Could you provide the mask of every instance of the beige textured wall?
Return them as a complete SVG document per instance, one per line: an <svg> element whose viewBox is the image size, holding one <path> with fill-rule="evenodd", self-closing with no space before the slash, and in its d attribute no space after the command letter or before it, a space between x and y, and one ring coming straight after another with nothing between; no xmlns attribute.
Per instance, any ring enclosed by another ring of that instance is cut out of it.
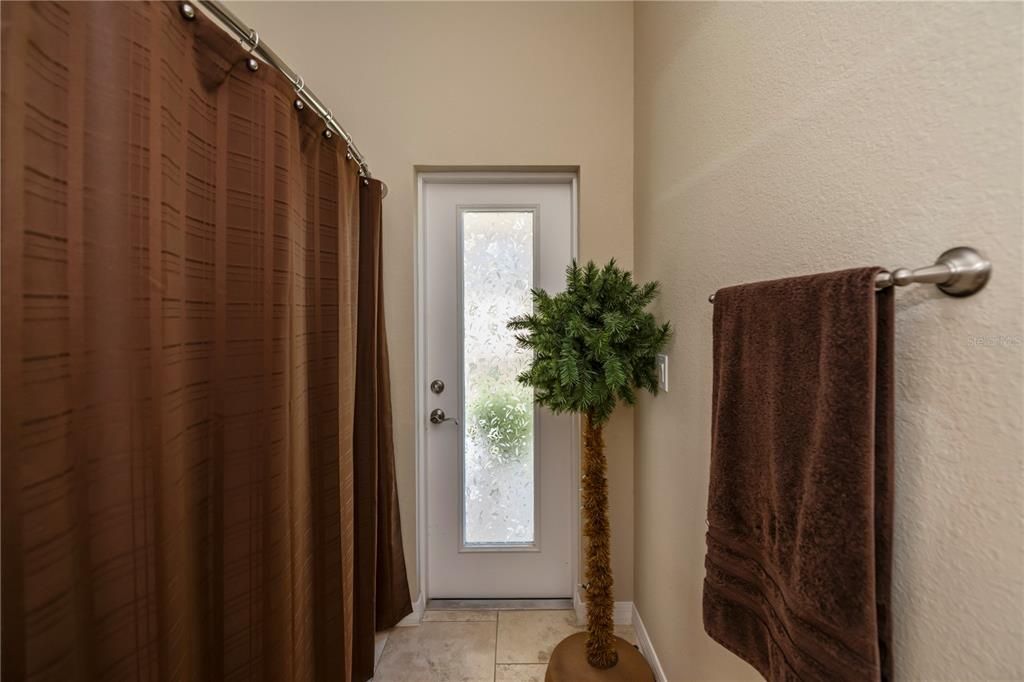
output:
<svg viewBox="0 0 1024 682"><path fill-rule="evenodd" d="M701 600L709 444L712 309L706 296L722 285L864 265L921 266L954 245L974 245L994 260L994 280L973 299L954 300L925 285L897 291L897 446L895 580L894 588L896 677L907 680L1023 679L1024 628L1024 463L1022 377L1022 71L1021 4L819 3L642 3L635 8L636 266L640 277L658 279L665 285L658 312L678 328L671 353L671 393L643 401L636 414L636 603L670 680L757 678L753 671L702 633ZM976 337L1014 337L977 346Z"/></svg>
<svg viewBox="0 0 1024 682"><path fill-rule="evenodd" d="M416 210L414 167L428 165L481 166L579 166L580 179L580 256L601 261L615 256L627 267L633 267L632 140L633 10L628 3L231 2L230 7L295 68L332 110L366 156L375 175L387 183L391 192L384 203L385 304L391 354L398 478L405 547L415 598L419 591L416 583L414 427L421 415L414 414L414 245ZM623 410L606 430L610 458L613 555L618 600L632 599L633 464L632 412Z"/></svg>

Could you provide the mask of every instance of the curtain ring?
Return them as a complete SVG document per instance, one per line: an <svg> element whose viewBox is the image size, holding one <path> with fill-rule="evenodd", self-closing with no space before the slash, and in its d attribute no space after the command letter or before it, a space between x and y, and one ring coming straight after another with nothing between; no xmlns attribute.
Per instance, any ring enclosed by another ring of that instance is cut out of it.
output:
<svg viewBox="0 0 1024 682"><path fill-rule="evenodd" d="M250 55L257 49L259 45L260 39L259 33L254 29L250 29L249 35L246 41L250 46L248 51Z"/></svg>
<svg viewBox="0 0 1024 682"><path fill-rule="evenodd" d="M294 107L298 110L304 110L305 104L302 99L302 95L304 88L304 80L301 75L297 75L298 83L296 90L296 94L297 96L294 102Z"/></svg>
<svg viewBox="0 0 1024 682"><path fill-rule="evenodd" d="M249 56L246 62L246 66L250 71L255 72L259 69L259 61L254 57L254 53L258 46L260 41L259 33L254 29L250 29L249 37L244 41L250 45L248 52Z"/></svg>

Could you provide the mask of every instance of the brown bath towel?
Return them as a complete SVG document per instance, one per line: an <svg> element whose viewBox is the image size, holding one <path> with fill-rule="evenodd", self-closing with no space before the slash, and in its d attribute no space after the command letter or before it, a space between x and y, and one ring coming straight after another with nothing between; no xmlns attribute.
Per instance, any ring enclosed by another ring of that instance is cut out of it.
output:
<svg viewBox="0 0 1024 682"><path fill-rule="evenodd" d="M703 600L704 626L710 636L755 667L768 680L870 681L892 679L890 592L893 480L893 301L891 288L875 293L874 267L725 288L716 293L714 304L714 359L713 422L706 565Z"/></svg>

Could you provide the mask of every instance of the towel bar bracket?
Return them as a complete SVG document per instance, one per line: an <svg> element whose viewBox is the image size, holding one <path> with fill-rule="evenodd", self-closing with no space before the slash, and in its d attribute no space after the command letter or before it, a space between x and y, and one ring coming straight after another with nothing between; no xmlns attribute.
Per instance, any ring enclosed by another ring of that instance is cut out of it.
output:
<svg viewBox="0 0 1024 682"><path fill-rule="evenodd" d="M955 247L942 253L933 265L912 270L903 268L881 273L876 277L876 287L903 286L915 283L934 283L941 292L954 297L964 297L972 295L983 289L991 276L992 264L971 247Z"/></svg>
<svg viewBox="0 0 1024 682"><path fill-rule="evenodd" d="M934 264L916 269L898 268L892 271L882 271L876 276L875 285L878 290L893 286L905 286L916 283L934 283L941 292L954 297L966 297L978 293L987 283L992 273L992 263L973 248L961 246L950 249L942 253ZM708 301L714 303L715 294L710 294Z"/></svg>

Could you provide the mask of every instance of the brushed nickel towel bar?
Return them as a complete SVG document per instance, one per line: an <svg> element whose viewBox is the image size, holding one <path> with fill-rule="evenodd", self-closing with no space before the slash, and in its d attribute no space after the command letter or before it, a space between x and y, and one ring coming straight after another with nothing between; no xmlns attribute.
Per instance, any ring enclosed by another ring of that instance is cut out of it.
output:
<svg viewBox="0 0 1024 682"><path fill-rule="evenodd" d="M954 297L965 297L975 294L985 286L991 275L992 263L971 247L955 247L942 253L934 264L916 269L898 268L892 271L882 271L876 276L875 283L876 289L882 289L893 286L905 286L917 283L934 283L941 292ZM715 295L711 294L708 298L710 303L714 303Z"/></svg>

